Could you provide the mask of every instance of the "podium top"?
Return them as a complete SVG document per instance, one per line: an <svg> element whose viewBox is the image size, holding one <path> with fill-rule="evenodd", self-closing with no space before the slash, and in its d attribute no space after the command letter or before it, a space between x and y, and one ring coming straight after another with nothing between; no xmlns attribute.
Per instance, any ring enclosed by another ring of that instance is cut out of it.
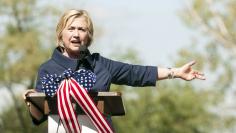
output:
<svg viewBox="0 0 236 133"><path fill-rule="evenodd" d="M89 92L89 95L100 96L121 96L121 92ZM39 93L29 93L28 97L46 97L45 93L37 92Z"/></svg>
<svg viewBox="0 0 236 133"><path fill-rule="evenodd" d="M100 112L101 112L106 115L117 116L125 115L125 112L121 95L121 92L90 92L89 94L97 106ZM46 93L31 93L25 98L33 103L36 107L47 115L50 114L58 114L57 105L57 97L48 97L44 94ZM80 114L83 113L82 109L81 109L78 104L76 108L76 112Z"/></svg>

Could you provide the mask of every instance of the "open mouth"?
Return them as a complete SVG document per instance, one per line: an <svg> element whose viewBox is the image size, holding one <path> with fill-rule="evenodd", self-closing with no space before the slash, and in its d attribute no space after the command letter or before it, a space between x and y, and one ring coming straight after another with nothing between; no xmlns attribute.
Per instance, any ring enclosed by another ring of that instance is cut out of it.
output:
<svg viewBox="0 0 236 133"><path fill-rule="evenodd" d="M71 43L80 43L80 41L71 41Z"/></svg>

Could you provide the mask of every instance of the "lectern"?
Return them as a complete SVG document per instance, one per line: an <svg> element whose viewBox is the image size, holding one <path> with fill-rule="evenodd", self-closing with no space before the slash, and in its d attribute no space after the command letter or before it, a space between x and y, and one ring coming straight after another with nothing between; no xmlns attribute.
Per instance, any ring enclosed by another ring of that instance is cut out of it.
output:
<svg viewBox="0 0 236 133"><path fill-rule="evenodd" d="M62 133L66 132L60 120L58 115L57 102L57 97L48 97L43 93L31 93L25 98L30 101L40 110L46 115L48 115L48 133L54 133L59 132L57 133ZM120 92L91 92L89 94L93 100L97 107L100 112L104 114L104 116L120 116L125 115L125 110L123 104L122 98ZM93 133L97 132L96 129L88 117L79 106L75 101L74 107L78 116L78 119L82 129L82 133Z"/></svg>

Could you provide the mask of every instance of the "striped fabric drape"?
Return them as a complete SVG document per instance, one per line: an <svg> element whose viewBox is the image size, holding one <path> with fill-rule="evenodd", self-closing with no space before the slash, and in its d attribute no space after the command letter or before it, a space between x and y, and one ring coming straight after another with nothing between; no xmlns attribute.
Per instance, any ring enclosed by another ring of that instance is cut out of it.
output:
<svg viewBox="0 0 236 133"><path fill-rule="evenodd" d="M112 129L104 117L97 108L95 104L88 94L86 90L79 83L78 84L74 78L67 78L62 81L57 91L57 100L59 116L61 119L64 127L67 133L79 133L83 132L78 121L77 116L73 107L71 99L73 98L80 106L85 113L90 119L91 121L94 125L99 133L113 133Z"/></svg>

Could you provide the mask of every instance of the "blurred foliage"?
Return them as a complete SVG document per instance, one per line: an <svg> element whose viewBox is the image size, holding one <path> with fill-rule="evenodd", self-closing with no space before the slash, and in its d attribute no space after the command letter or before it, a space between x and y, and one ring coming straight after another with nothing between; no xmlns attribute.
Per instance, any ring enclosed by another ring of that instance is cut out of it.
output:
<svg viewBox="0 0 236 133"><path fill-rule="evenodd" d="M158 82L158 91L148 88L138 89L121 86L124 89L118 89L120 86L115 86L116 90L123 90L124 93L128 92L129 94L124 94L125 105L127 113L125 117L121 118L114 118L114 124L118 132L146 132L175 133L222 132L234 132L235 122L236 122L234 117L219 115L219 112L214 111L217 107L223 109L219 105L223 104L225 93L231 89L233 89L235 73L233 69L235 66L236 49L235 44L235 23L234 16L236 9L231 6L235 5L235 1L225 0L226 1L202 0L196 0L189 2L190 3L187 8L183 11L181 15L186 24L194 30L200 31L201 40L197 39L194 39L191 45L181 49L176 57L172 58L175 66L180 66L191 60L196 60L197 64L193 68L206 72L207 81L203 82L201 81L192 83L179 81L164 81Z"/></svg>
<svg viewBox="0 0 236 133"><path fill-rule="evenodd" d="M196 30L200 30L205 42L200 42L202 45L195 41L188 47L181 49L178 55L174 58L175 66L180 66L193 59L198 61L194 68L208 72L207 78L213 80L210 82L185 82L177 79L157 82L157 88L149 87L142 88L112 85L111 91L122 91L126 110L126 116L113 118L115 130L121 133L125 132L152 133L156 132L161 133L188 133L223 132L231 129L235 124L235 119L231 117L221 117L210 111L211 108L218 104L224 97L224 92L231 88L234 80L235 70L233 72L235 56L235 21L236 9L234 8L236 5L235 1L227 0L223 1L207 0L193 0L185 11L181 15L187 25ZM25 84L29 89L33 87L34 80L39 65L49 57L50 49L52 42L52 36L49 30L45 31L41 29L42 25L46 25L45 20L58 13L57 8L51 5L39 6L35 0L0 0L0 17L7 18L5 23L2 22L5 27L4 32L0 34L0 73L1 71L0 80L1 86L6 86L13 95L12 84ZM47 128L47 121L39 126L33 126L30 117L22 100L12 95L14 104L3 110L0 115L0 132L8 133L23 132L46 132ZM118 60L134 64L141 64L141 60L137 58L137 50L130 48L118 54L115 50L113 56ZM212 3L216 6L220 10L212 10ZM229 51L226 55L224 51Z"/></svg>
<svg viewBox="0 0 236 133"><path fill-rule="evenodd" d="M124 100L124 103L126 111L126 115L122 117L113 117L113 121L116 132L120 132L120 133L129 131L130 132L147 133L145 132L154 133L195 133L199 132L203 133L212 131L214 128L214 121L218 118L213 113L209 112L207 107L212 105L216 99L215 98L215 93L210 90L204 90L199 91L189 82L180 82L171 80L173 81L164 81L158 82L158 90L153 87L147 87L143 88L112 85L112 91L122 91ZM117 56L116 57L117 60L130 60L129 63L137 63L137 56L133 56L137 53L134 49L129 54L125 54ZM200 63L198 67L202 67L202 64ZM179 62L179 65L184 65Z"/></svg>
<svg viewBox="0 0 236 133"><path fill-rule="evenodd" d="M11 84L15 83L19 83L24 84L29 88L33 88L33 84L37 73L35 73L41 63L49 57L50 49L48 48L52 47L51 42L45 43L48 38L42 38L44 33L40 32L38 28L40 21L40 15L44 15L41 18L45 17L44 14L40 14L36 15L38 11L43 11L42 9L36 11L37 7L37 1L33 0L4 0L0 2L1 8L0 12L1 16L0 17L6 17L6 23L2 23L5 25L4 33L0 37L0 42L1 46L0 47L1 51L0 56L1 61L0 70L1 74L0 79L1 84L11 83ZM50 14L50 9L46 11Z"/></svg>
<svg viewBox="0 0 236 133"><path fill-rule="evenodd" d="M188 59L189 57L195 59L202 64L201 70L206 71L207 73L207 81L206 89L216 91L214 92L216 99L214 106L210 110L217 114L218 122L214 122L215 132L236 132L234 131L236 128L235 113L230 113L227 111L236 112L235 105L233 104L223 105L226 103L224 100L230 97L230 100L234 100L236 98L235 91L235 87L236 83L235 80L236 72L234 71L236 58L236 41L235 37L236 33L236 18L234 17L236 13L236 7L235 9L236 1L234 0L194 0L190 2L188 1L185 9L180 14L183 20L188 27L195 31L198 35L195 40L198 40L198 42L193 40L194 47L190 47L184 48L180 51L187 51L191 48L191 52L187 52L184 54L180 53L178 58L176 58L177 62ZM231 95L225 95L229 93Z"/></svg>
<svg viewBox="0 0 236 133"><path fill-rule="evenodd" d="M18 117L15 112L14 106L13 105L9 105L8 108L2 109L1 113L0 114L0 132L3 133L26 133L24 132L31 133L46 133L47 131L47 122L45 122L42 124L38 126L34 125L31 120L29 112L27 109L26 105L23 101L21 97L18 97L19 103L19 105L23 113L22 114L24 118L24 122L27 123L25 129L22 129L20 122L23 122L18 120L17 121L17 116Z"/></svg>
<svg viewBox="0 0 236 133"><path fill-rule="evenodd" d="M208 82L208 86L216 90L220 90L223 94L231 89L235 86L235 78L236 72L234 71L236 58L236 41L235 37L236 33L236 18L234 17L236 12L236 8L232 7L236 5L236 1L232 0L193 0L192 2L188 2L185 9L181 13L180 15L185 23L191 28L197 32L199 32L198 37L199 42L193 41L193 47L184 48L180 51L179 56L176 60L177 60L177 64L182 61L191 58L195 59L203 65L200 69L208 72L209 79L213 81Z"/></svg>
<svg viewBox="0 0 236 133"><path fill-rule="evenodd" d="M13 102L7 109L2 112L0 118L3 132L20 132L29 133L33 131L32 123L29 119L29 115L23 106L23 102L15 95L15 91L16 91L13 87L14 85L19 84L24 85L26 88L31 89L34 87L35 78L37 74L37 71L41 63L49 57L52 45L51 41L50 36L46 37L45 34L52 31L42 32L39 28L43 22L42 19L51 15L53 18L53 15L49 12L54 10L47 10L47 14L43 13L46 7L39 10L39 8L36 0L0 0L0 17L3 18L0 22L2 26L2 31L3 31L0 35L0 61L1 59L0 68L0 85L5 88L9 93Z"/></svg>
<svg viewBox="0 0 236 133"><path fill-rule="evenodd" d="M176 88L161 88L157 91L156 89L150 88L135 89L136 93L139 97L132 98L126 97L125 99L126 111L127 113L125 117L117 118L113 118L117 132L124 132L128 131L130 132L147 133L145 132L152 133L192 133L199 132L203 133L205 132L209 132L212 127L212 122L215 118L215 116L207 111L206 107L208 106L209 101L206 96L201 92L196 92L191 88L185 87L182 89Z"/></svg>
<svg viewBox="0 0 236 133"><path fill-rule="evenodd" d="M112 57L119 61L131 64L140 64L141 62L141 61L137 55L138 51L137 52L134 48L130 47L124 49L123 47L123 49L119 47L120 48L114 48L112 53L111 56ZM119 52L117 52L117 49L119 49Z"/></svg>

